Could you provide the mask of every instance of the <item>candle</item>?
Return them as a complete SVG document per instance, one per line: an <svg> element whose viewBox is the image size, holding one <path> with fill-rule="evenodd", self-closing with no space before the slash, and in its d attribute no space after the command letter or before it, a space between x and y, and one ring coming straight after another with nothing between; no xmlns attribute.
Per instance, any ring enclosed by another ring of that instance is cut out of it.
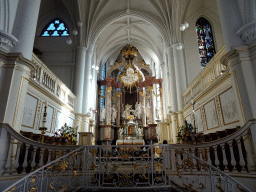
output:
<svg viewBox="0 0 256 192"><path fill-rule="evenodd" d="M47 99L45 102L45 105L47 108L48 104Z"/></svg>

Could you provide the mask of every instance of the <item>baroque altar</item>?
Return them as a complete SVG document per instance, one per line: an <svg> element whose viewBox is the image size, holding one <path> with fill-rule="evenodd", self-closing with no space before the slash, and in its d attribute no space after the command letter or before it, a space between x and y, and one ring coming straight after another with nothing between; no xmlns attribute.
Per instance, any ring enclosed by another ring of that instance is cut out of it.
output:
<svg viewBox="0 0 256 192"><path fill-rule="evenodd" d="M111 77L106 77L104 80L98 81L98 90L102 90L102 86L106 87L103 95L101 91L99 91L98 114L98 128L97 133L98 144L103 144L108 145L112 144L121 145L142 145L150 141L157 142L156 120L159 121L163 120L164 115L163 112L162 83L162 79L158 79L153 76L149 76L143 73L142 69L149 69L149 65L142 61L139 61L137 57L139 53L136 47L129 45L122 48L121 53L122 57L121 61L116 62L113 66L110 66L110 72L119 71L116 75L111 75ZM160 98L157 106L153 99ZM101 98L104 98L104 104L100 102Z"/></svg>

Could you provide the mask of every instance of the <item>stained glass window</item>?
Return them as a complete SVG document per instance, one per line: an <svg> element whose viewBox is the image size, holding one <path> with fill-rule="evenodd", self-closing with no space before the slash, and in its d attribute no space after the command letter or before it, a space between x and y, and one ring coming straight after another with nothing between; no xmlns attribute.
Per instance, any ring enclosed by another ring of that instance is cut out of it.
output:
<svg viewBox="0 0 256 192"><path fill-rule="evenodd" d="M102 69L101 74L101 80L104 80L106 76L106 64L105 64ZM101 86L101 96L103 96L105 95L106 90L106 86ZM101 109L104 105L105 107L105 98L101 98L103 97L99 98L101 99L100 102L100 107Z"/></svg>
<svg viewBox="0 0 256 192"><path fill-rule="evenodd" d="M65 23L59 19L55 18L57 19L52 20L44 29L41 34L41 36L45 36L43 37L50 36L54 37L65 36L69 36L69 32L67 27Z"/></svg>
<svg viewBox="0 0 256 192"><path fill-rule="evenodd" d="M214 42L213 40L212 29L210 23L206 19L201 17L197 20L196 24L197 38L198 42L199 52L200 62L203 69L215 54Z"/></svg>

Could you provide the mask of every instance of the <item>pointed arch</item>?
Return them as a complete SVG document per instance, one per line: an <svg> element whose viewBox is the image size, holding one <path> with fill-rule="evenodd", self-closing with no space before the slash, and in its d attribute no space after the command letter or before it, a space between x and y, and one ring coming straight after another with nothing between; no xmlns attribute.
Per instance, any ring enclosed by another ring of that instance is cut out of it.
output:
<svg viewBox="0 0 256 192"><path fill-rule="evenodd" d="M42 31L40 36L47 37L47 36L58 37L69 36L69 31L67 25L60 19L56 18L54 19L46 25L46 26Z"/></svg>
<svg viewBox="0 0 256 192"><path fill-rule="evenodd" d="M213 34L211 25L209 21L203 17L201 17L197 20L196 25L197 37L199 52L200 61L202 68L206 66L207 64L212 58L215 54L216 53L214 43Z"/></svg>

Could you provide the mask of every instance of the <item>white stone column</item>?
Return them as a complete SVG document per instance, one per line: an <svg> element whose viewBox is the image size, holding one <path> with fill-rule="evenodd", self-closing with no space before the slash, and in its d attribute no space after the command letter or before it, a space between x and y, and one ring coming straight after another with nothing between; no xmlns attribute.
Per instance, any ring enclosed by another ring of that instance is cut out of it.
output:
<svg viewBox="0 0 256 192"><path fill-rule="evenodd" d="M32 55L36 29L38 17L41 0L36 0L30 1L32 0L21 0L23 1L19 1L13 29L12 33L18 40L18 41L17 45L12 48L10 52L21 52L25 58L31 60Z"/></svg>
<svg viewBox="0 0 256 192"><path fill-rule="evenodd" d="M176 85L175 70L174 66L173 59L172 47L170 45L167 49L168 64L169 72L170 88L171 107L171 111L174 112L176 112L178 108L177 104L177 100Z"/></svg>
<svg viewBox="0 0 256 192"><path fill-rule="evenodd" d="M172 45L173 49L173 55L175 72L176 76L175 77L176 81L177 97L178 107L178 111L181 111L183 108L184 104L184 100L182 94L185 90L187 85L186 84L186 77L185 70L184 57L183 50L177 50L176 47L180 44L174 44Z"/></svg>
<svg viewBox="0 0 256 192"><path fill-rule="evenodd" d="M84 47L77 47L76 50L76 64L74 82L74 94L76 95L75 106L75 111L78 113L82 113L83 101L83 94L84 82L85 70L86 54L86 50L88 50Z"/></svg>
<svg viewBox="0 0 256 192"><path fill-rule="evenodd" d="M91 72L91 66L92 52L91 52L87 50L87 54L85 66L84 77L84 82L83 99L83 106L82 113L86 114L87 112L88 114L89 108L89 104L90 100L89 102L90 88L90 77L89 79Z"/></svg>
<svg viewBox="0 0 256 192"><path fill-rule="evenodd" d="M231 0L217 0L218 7L221 23L224 40L226 46L226 50L229 51L230 51L232 46L238 45L242 45L244 44L242 40L237 36L237 32L239 29L239 28L243 26L243 23L241 15L239 10L239 6L237 1Z"/></svg>
<svg viewBox="0 0 256 192"><path fill-rule="evenodd" d="M178 117L176 113L172 113L170 114L171 116L172 130L172 135L171 133L172 137L172 143L175 144L177 143L177 136L176 138L177 134L177 129L178 123L177 125L178 121L177 123L177 117Z"/></svg>

